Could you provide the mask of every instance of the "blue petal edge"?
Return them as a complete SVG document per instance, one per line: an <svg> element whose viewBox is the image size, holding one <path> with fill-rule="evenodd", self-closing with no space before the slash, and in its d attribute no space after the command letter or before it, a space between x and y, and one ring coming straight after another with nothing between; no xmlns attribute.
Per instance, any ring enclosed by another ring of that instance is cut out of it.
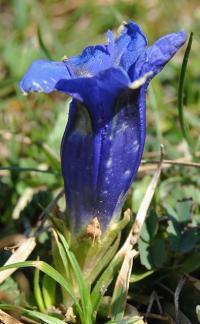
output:
<svg viewBox="0 0 200 324"><path fill-rule="evenodd" d="M60 79L65 78L67 79L71 77L69 72L67 68L63 62L57 62L45 60L38 60L34 62L33 62L28 70L22 79L20 83L20 89L21 89L23 93L36 92L42 92L49 93L55 90L55 86Z"/></svg>

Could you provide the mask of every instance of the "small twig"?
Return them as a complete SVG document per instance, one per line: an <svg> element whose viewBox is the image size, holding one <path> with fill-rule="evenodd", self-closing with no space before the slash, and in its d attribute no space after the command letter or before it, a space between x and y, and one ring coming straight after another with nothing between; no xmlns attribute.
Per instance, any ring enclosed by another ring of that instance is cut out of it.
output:
<svg viewBox="0 0 200 324"><path fill-rule="evenodd" d="M180 160L168 160L164 159L162 162L164 164L175 165L182 166L193 167L200 168L200 163L193 162ZM144 164L159 164L160 162L159 160L142 160L141 163Z"/></svg>
<svg viewBox="0 0 200 324"><path fill-rule="evenodd" d="M179 297L182 289L186 281L186 277L183 276L179 281L174 294L174 301L175 309L176 317L176 321L178 324L180 323L179 316Z"/></svg>
<svg viewBox="0 0 200 324"><path fill-rule="evenodd" d="M167 313L167 315L163 315L151 313L150 313L145 317L164 321L169 321L170 319L168 315ZM140 316L141 315L145 316L145 313L140 312Z"/></svg>
<svg viewBox="0 0 200 324"><path fill-rule="evenodd" d="M148 315L151 311L154 301L156 301L160 314L163 314L163 312L160 302L159 298L156 292L154 291L153 291L150 296L149 302L145 316L145 318L149 316Z"/></svg>

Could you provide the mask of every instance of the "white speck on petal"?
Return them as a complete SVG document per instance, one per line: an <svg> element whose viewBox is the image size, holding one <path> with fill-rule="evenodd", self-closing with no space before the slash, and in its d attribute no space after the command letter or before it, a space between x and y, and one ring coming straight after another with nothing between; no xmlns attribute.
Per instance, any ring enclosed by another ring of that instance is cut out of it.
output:
<svg viewBox="0 0 200 324"><path fill-rule="evenodd" d="M109 177L106 177L105 180L108 185L110 182Z"/></svg>
<svg viewBox="0 0 200 324"><path fill-rule="evenodd" d="M121 130L124 131L128 128L128 125L125 121L122 125Z"/></svg>
<svg viewBox="0 0 200 324"><path fill-rule="evenodd" d="M138 144L138 141L136 140L134 140L133 144L134 146Z"/></svg>
<svg viewBox="0 0 200 324"><path fill-rule="evenodd" d="M136 139L133 143L134 149L134 151L138 151L139 147L138 139L137 141Z"/></svg>
<svg viewBox="0 0 200 324"><path fill-rule="evenodd" d="M138 151L139 147L139 144L135 145L135 151Z"/></svg>
<svg viewBox="0 0 200 324"><path fill-rule="evenodd" d="M124 176L128 178L131 174L131 169L130 171L129 169L125 171Z"/></svg>
<svg viewBox="0 0 200 324"><path fill-rule="evenodd" d="M109 158L106 164L106 167L109 168L110 168L112 164L112 160L113 159Z"/></svg>
<svg viewBox="0 0 200 324"><path fill-rule="evenodd" d="M40 84L35 81L32 82L32 83L34 87L36 87L38 91L42 91L42 88Z"/></svg>

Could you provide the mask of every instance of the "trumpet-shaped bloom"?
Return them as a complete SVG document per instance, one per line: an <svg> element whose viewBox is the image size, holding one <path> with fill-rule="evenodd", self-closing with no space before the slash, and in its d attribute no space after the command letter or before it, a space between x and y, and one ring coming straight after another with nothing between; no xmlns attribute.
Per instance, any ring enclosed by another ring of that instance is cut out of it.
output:
<svg viewBox="0 0 200 324"><path fill-rule="evenodd" d="M35 61L31 66L21 81L20 86L23 92L43 92L47 93L57 90L72 96L68 121L61 145L61 163L64 180L68 215L72 230L77 234L96 216L104 232L111 220L119 217L129 189L135 177L141 161L145 141L146 125L146 111L145 100L146 92L150 79L158 73L184 43L187 37L184 32L170 34L160 38L152 46L148 47L146 38L139 26L132 22L128 22L124 27L119 37L115 39L111 31L107 32L108 44L86 47L81 54L59 62L54 62L43 60Z"/></svg>

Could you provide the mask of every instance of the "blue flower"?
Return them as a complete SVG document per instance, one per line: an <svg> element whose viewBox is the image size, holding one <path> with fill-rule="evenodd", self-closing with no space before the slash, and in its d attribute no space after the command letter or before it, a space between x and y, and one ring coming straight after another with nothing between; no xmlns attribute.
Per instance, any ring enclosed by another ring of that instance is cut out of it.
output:
<svg viewBox="0 0 200 324"><path fill-rule="evenodd" d="M147 48L147 39L138 25L133 22L125 24L119 37L115 39L111 31L107 33L108 40L106 45L90 46L84 49L80 56L75 56L60 62L55 62L40 60L33 63L21 81L20 85L22 92L43 92L47 93L57 90L72 96L68 121L61 145L61 161L65 187L68 217L73 233L80 233L96 216L100 224L101 228L104 232L112 220L119 218L128 191L135 177L141 161L145 141L146 125L145 117L146 113L145 100L146 92L150 79L156 75L186 41L186 36L184 32L170 34L160 38L151 46Z"/></svg>

